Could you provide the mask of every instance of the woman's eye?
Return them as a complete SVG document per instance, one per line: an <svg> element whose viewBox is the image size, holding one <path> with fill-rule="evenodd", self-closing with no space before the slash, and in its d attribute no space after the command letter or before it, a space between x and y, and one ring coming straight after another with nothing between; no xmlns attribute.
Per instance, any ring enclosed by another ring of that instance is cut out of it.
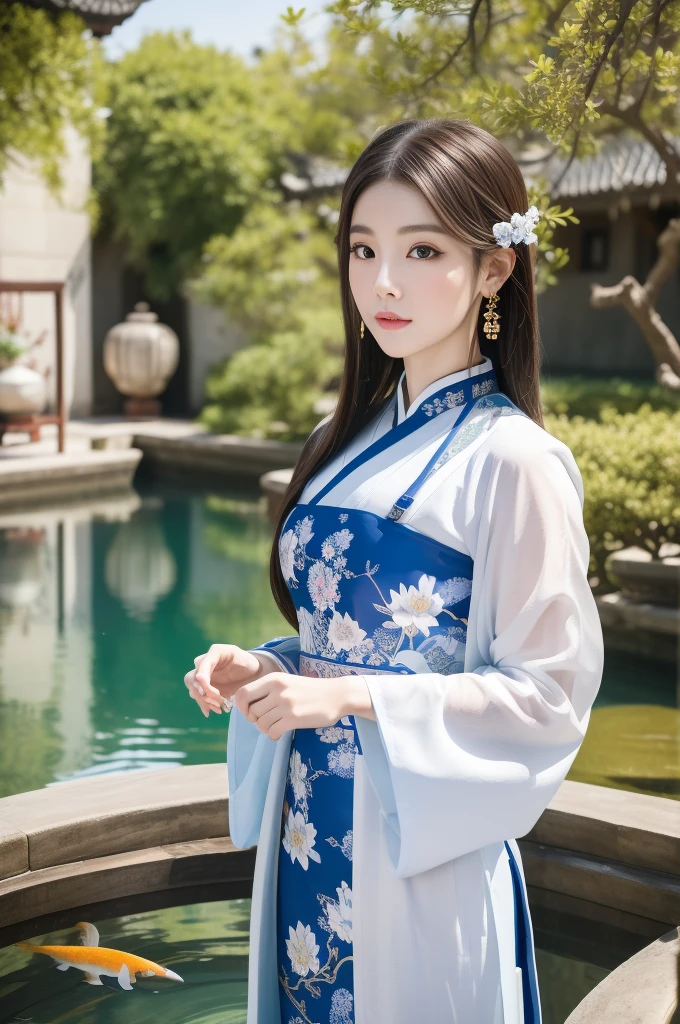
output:
<svg viewBox="0 0 680 1024"><path fill-rule="evenodd" d="M408 254L417 253L416 259L421 260L432 259L442 254L432 246L425 244L415 245ZM350 247L350 253L358 259L363 260L373 258L375 255L374 251L367 245L363 243L356 243Z"/></svg>
<svg viewBox="0 0 680 1024"><path fill-rule="evenodd" d="M414 247L410 252L418 253L417 259L425 259L432 258L427 255L423 256L422 254L424 250L427 253L431 253L435 255L439 255L439 252L429 245L422 244Z"/></svg>

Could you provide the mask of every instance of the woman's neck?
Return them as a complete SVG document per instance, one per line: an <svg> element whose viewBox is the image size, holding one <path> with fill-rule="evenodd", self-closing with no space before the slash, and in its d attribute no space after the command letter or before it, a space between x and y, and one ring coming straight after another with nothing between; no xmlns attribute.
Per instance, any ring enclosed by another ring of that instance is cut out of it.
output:
<svg viewBox="0 0 680 1024"><path fill-rule="evenodd" d="M476 339L470 361L460 357L452 359L450 352L434 352L436 345L404 359L405 377L403 383L404 408L407 412L412 401L434 382L446 376L480 364L484 359Z"/></svg>

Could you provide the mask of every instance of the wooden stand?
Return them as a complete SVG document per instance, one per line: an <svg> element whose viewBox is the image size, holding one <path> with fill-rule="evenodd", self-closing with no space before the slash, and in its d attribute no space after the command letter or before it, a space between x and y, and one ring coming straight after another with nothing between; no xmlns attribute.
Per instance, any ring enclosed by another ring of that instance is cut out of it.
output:
<svg viewBox="0 0 680 1024"><path fill-rule="evenodd" d="M0 444L5 433L29 433L31 442L39 441L41 426L48 423L59 423L59 415L51 414L15 414L0 417Z"/></svg>
<svg viewBox="0 0 680 1024"><path fill-rule="evenodd" d="M124 414L126 418L137 419L154 419L159 418L162 414L162 404L158 399L150 398L136 398L132 397L125 400L124 405Z"/></svg>
<svg viewBox="0 0 680 1024"><path fill-rule="evenodd" d="M64 377L63 310L63 296L64 282L22 282L0 281L0 292L21 293L53 293L55 297L56 353L56 398L57 410L55 414L16 414L0 417L0 443L5 432L29 432L31 441L39 440L41 426L46 423L56 423L58 427L58 452L63 453L65 449L65 434L67 419L67 413L65 400Z"/></svg>

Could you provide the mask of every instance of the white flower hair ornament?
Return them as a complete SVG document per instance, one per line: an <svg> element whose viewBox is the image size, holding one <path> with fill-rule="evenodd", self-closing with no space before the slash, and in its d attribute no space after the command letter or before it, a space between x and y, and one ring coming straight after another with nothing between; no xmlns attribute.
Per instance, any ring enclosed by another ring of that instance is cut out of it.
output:
<svg viewBox="0 0 680 1024"><path fill-rule="evenodd" d="M499 245L506 248L513 244L521 242L528 244L539 241L533 230L541 215L536 206L532 204L524 215L514 211L510 220L493 224L493 233Z"/></svg>

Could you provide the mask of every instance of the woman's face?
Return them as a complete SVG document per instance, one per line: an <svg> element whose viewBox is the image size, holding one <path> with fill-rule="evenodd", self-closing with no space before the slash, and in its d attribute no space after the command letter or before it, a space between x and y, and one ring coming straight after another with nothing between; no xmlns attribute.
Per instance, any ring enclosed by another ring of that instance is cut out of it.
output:
<svg viewBox="0 0 680 1024"><path fill-rule="evenodd" d="M448 234L420 192L412 186L382 180L368 187L356 202L350 227L349 281L352 293L363 320L383 351L392 358L413 356L434 346L445 345L451 354L466 358L476 323L482 286L491 280L483 269L473 272L472 250ZM391 314L401 319L390 321L379 314ZM484 293L493 293L493 286Z"/></svg>

